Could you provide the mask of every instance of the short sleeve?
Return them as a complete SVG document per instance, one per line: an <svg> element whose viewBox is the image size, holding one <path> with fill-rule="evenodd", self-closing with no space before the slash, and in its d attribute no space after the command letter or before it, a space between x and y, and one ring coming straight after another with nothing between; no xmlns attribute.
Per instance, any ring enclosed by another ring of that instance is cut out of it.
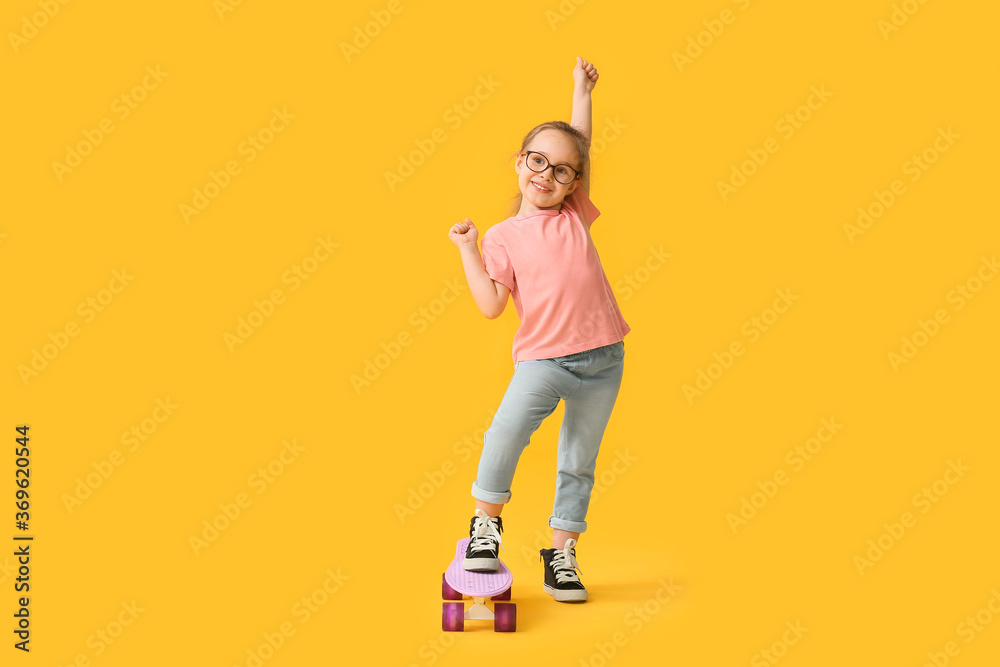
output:
<svg viewBox="0 0 1000 667"><path fill-rule="evenodd" d="M578 187L571 195L564 200L564 204L577 214L581 221L588 227L595 221L600 214L599 210L593 203L582 187Z"/></svg>
<svg viewBox="0 0 1000 667"><path fill-rule="evenodd" d="M500 283L513 290L515 284L513 269L506 248L492 228L484 234L482 241L482 255L486 271L493 280Z"/></svg>

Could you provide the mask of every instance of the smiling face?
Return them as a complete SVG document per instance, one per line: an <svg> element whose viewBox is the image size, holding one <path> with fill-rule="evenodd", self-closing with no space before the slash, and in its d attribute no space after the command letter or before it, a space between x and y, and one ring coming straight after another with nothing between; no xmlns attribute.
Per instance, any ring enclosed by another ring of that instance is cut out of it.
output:
<svg viewBox="0 0 1000 667"><path fill-rule="evenodd" d="M580 184L580 180L576 179L569 184L563 184L556 181L551 166L540 173L535 172L528 168L525 163L529 156L520 155L515 165L515 170L518 175L518 183L522 198L517 217L540 210L560 209L564 199L572 193ZM566 164L578 171L581 169L581 159L574 141L563 132L547 129L537 135L526 149L543 154L551 165Z"/></svg>

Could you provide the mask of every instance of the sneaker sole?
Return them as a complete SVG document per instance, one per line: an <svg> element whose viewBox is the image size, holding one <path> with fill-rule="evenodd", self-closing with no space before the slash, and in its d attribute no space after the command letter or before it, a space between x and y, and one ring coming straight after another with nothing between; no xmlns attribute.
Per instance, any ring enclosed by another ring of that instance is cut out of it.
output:
<svg viewBox="0 0 1000 667"><path fill-rule="evenodd" d="M467 571L484 572L494 572L500 569L500 563L499 559L480 558L465 558L463 561L463 569Z"/></svg>
<svg viewBox="0 0 1000 667"><path fill-rule="evenodd" d="M556 601L563 602L585 602L588 598L588 592L585 590L562 590L556 589L546 584L542 584L545 592L553 596Z"/></svg>

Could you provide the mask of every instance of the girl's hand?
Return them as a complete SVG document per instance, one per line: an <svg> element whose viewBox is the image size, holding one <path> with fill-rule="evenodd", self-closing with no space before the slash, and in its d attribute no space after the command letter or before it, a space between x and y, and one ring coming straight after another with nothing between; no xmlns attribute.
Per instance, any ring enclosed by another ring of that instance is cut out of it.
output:
<svg viewBox="0 0 1000 667"><path fill-rule="evenodd" d="M460 247L472 243L474 248L478 237L478 230L470 219L466 218L464 222L457 223L449 230L449 237L455 245Z"/></svg>
<svg viewBox="0 0 1000 667"><path fill-rule="evenodd" d="M575 85L578 90L582 90L588 93L591 92L596 85L599 75L593 64L577 56L577 63L573 73Z"/></svg>

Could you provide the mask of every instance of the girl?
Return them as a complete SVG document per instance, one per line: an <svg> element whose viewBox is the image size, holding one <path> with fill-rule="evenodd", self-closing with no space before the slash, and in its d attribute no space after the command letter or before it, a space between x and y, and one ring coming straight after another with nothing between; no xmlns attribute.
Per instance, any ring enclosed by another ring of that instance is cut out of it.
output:
<svg viewBox="0 0 1000 667"><path fill-rule="evenodd" d="M501 510L511 497L510 487L519 456L542 421L564 400L565 412L558 443L555 500L549 526L553 529L552 548L539 551L545 568L543 589L559 601L586 601L587 591L578 577L575 544L586 527L585 518L592 490L598 449L621 384L624 354L623 338L630 330L619 309L590 234L590 227L600 212L590 200L589 150L592 128L591 93L599 77L594 65L578 57L573 73L574 89L571 123L547 122L534 128L525 136L515 164L520 194L514 199L513 216L490 228L482 238L482 257L477 248L478 229L468 218L450 228L449 237L458 246L471 293L478 307L490 320L502 314L510 295L521 322L513 341L514 374L487 433L471 495L477 500L464 565L466 570L491 571L498 569L502 527Z"/></svg>

